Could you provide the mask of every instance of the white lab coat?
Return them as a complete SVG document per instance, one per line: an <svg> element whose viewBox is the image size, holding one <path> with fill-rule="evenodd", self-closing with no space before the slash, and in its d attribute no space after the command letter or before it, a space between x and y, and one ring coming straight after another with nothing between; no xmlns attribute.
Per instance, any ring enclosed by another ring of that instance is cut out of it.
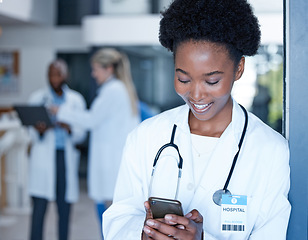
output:
<svg viewBox="0 0 308 240"><path fill-rule="evenodd" d="M30 128L29 131L32 141L31 146L29 170L29 192L31 196L39 197L47 199L51 201L55 200L56 194L56 165L56 156L55 135L53 129L50 129L45 132L44 136L40 141L38 132L34 128ZM79 151L75 148L75 144L79 143L84 140L86 133L84 130L75 126L71 126L71 133L65 144L66 187L66 193L65 197L66 201L72 203L77 201L79 196L79 183L78 179L79 157ZM66 95L66 103L76 110L81 109L85 109L86 105L85 101L81 94L72 90L65 86L63 89ZM45 89L41 89L33 93L30 97L29 103L33 105L45 105L50 103L52 98L51 88L47 88Z"/></svg>
<svg viewBox="0 0 308 240"><path fill-rule="evenodd" d="M112 200L113 197L115 184L121 160L122 151L128 134L139 122L139 116L134 116L127 91L122 81L114 78L111 78L100 87L97 97L94 100L89 110L81 111L75 111L64 105L59 110L57 116L58 120L78 125L90 130L89 151L88 176L88 187L89 195L94 201L99 202L107 200Z"/></svg>
<svg viewBox="0 0 308 240"><path fill-rule="evenodd" d="M220 220L221 208L213 203L212 196L215 191L224 187L234 156L238 149L238 143L242 133L245 118L242 110L234 100L233 107L232 122L221 136L200 182L195 182L194 177L190 131L188 121L189 107L185 105L163 113L151 119L145 121L133 132L128 137L116 187L113 205L103 214L103 232L106 240L133 240L140 239L145 217L144 202L148 197L148 191L153 161L159 148L170 141L173 125L177 123L177 128L174 141L178 146L183 159L183 170L179 190L179 199L183 205L184 215L195 208L203 215L204 239L208 240L221 239L225 240L254 239L262 240L266 239L275 240L285 239L290 210L290 205L287 198L289 187L289 154L288 143L284 138L262 122L254 114L249 113L248 127L238 160L228 188L232 194L241 195L247 195L248 201L248 211L246 231L234 233L221 233ZM151 196L174 198L176 183L177 167L174 159L178 159L176 151L168 148L161 155L156 171Z"/></svg>

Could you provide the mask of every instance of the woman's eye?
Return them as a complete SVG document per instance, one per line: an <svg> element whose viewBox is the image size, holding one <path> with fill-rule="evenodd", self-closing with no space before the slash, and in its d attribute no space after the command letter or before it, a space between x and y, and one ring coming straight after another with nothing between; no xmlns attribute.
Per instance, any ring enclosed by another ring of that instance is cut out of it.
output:
<svg viewBox="0 0 308 240"><path fill-rule="evenodd" d="M184 84L189 82L189 80L183 80L179 78L178 77L178 81L182 83L184 83Z"/></svg>
<svg viewBox="0 0 308 240"><path fill-rule="evenodd" d="M207 84L212 85L214 85L218 83L220 81L218 80L216 81L207 81Z"/></svg>

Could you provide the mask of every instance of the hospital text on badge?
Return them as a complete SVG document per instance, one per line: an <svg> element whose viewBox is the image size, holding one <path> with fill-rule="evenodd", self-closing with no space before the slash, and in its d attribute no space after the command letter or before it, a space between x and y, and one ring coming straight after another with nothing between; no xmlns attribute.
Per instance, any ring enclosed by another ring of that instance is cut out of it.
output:
<svg viewBox="0 0 308 240"><path fill-rule="evenodd" d="M246 226L247 208L247 196L239 195L224 195L226 194L222 195L221 210L221 231L226 232L241 232L245 231Z"/></svg>

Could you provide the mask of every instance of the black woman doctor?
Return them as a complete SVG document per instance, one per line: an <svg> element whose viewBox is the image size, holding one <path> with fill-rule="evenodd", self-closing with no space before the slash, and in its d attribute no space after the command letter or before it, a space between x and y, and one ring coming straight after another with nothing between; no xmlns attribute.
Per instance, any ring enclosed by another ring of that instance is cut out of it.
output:
<svg viewBox="0 0 308 240"><path fill-rule="evenodd" d="M159 38L162 45L174 54L175 71L174 84L176 92L182 97L186 104L162 113L145 121L128 136L115 191L113 204L104 215L104 229L105 239L181 239L186 240L213 239L285 239L290 210L290 205L287 198L289 187L289 153L288 142L278 133L273 130L251 113L247 113L230 95L234 82L240 79L244 71L245 57L256 54L260 41L260 31L258 21L246 0L175 0L163 14L160 24ZM160 219L153 219L148 198L152 196L170 199L176 196L182 205L184 216L169 214ZM151 176L153 162L158 150L171 140L176 145L183 160L182 174L177 186L179 153L173 148L165 148L156 164L154 180Z"/></svg>

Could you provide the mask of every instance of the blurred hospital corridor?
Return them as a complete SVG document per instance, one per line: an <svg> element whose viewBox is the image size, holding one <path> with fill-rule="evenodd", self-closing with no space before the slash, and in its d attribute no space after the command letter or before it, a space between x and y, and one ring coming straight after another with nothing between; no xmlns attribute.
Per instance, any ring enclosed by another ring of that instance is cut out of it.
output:
<svg viewBox="0 0 308 240"><path fill-rule="evenodd" d="M69 237L70 240L100 240L100 227L98 223L95 208L93 201L88 198L86 190L86 182L85 178L80 178L80 197L78 202L72 206L71 217L71 221ZM31 212L29 211L18 213L17 212L11 213L6 213L5 211L0 213L0 240L28 240L29 235ZM56 204L54 202L49 205L46 215L44 231L45 240L57 240Z"/></svg>

